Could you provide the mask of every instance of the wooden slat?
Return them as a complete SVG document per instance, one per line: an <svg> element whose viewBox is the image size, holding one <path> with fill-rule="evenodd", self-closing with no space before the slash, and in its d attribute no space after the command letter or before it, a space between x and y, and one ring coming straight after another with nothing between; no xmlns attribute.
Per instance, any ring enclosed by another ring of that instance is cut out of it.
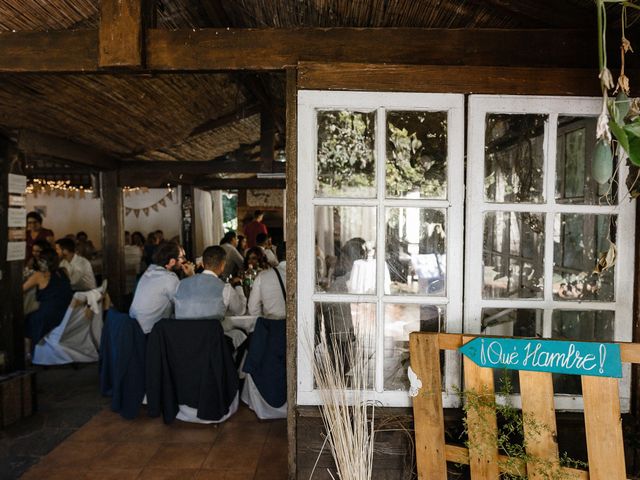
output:
<svg viewBox="0 0 640 480"><path fill-rule="evenodd" d="M499 470L497 440L497 421L495 408L488 406L479 406L467 410L467 424L469 443L472 447L469 452L471 475L474 480L499 480ZM485 395L492 401L494 397L494 378L492 369L480 367L465 356L463 360L464 368L465 392ZM466 343L474 338L464 336L462 341Z"/></svg>
<svg viewBox="0 0 640 480"><path fill-rule="evenodd" d="M5 72L81 72L98 71L98 30L68 30L66 31L32 32L0 32L0 71Z"/></svg>
<svg viewBox="0 0 640 480"><path fill-rule="evenodd" d="M621 354L621 358L622 362L626 362L631 363L640 364L640 343L620 343Z"/></svg>
<svg viewBox="0 0 640 480"><path fill-rule="evenodd" d="M361 90L380 91L403 91L441 93L511 94L568 95L600 95L597 69L585 68L543 68L499 66L418 65L392 65L352 63L318 63L300 62L299 67L299 89Z"/></svg>
<svg viewBox="0 0 640 480"><path fill-rule="evenodd" d="M460 334L453 334L441 333L438 334L439 348L445 350L456 350L463 345L462 340L463 336Z"/></svg>
<svg viewBox="0 0 640 480"><path fill-rule="evenodd" d="M99 56L98 63L100 67L141 67L143 63L143 8L144 0L100 0L99 48Z"/></svg>
<svg viewBox="0 0 640 480"><path fill-rule="evenodd" d="M617 379L591 376L582 376L582 385L589 468L590 480L621 480L626 479L624 448L622 432L622 421L620 413L619 388Z"/></svg>
<svg viewBox="0 0 640 480"><path fill-rule="evenodd" d="M256 103L244 103L238 107L235 112L219 117L207 120L200 125L196 127L190 132L189 137L191 137L212 131L222 127L259 113L260 111L260 105Z"/></svg>
<svg viewBox="0 0 640 480"><path fill-rule="evenodd" d="M467 465L469 464L469 456L468 449L464 447L456 445L450 445L445 445L446 458L448 462ZM504 455L499 455L500 472L515 475L521 475L526 467L523 460L510 458ZM559 475L563 478L570 478L574 480L588 480L589 476L588 472L581 470L565 467L561 467Z"/></svg>
<svg viewBox="0 0 640 480"><path fill-rule="evenodd" d="M411 367L422 384L417 396L413 398L413 404L416 444L416 457L419 479L425 479L446 478L445 438L440 363L440 352L437 335L421 335L413 333L410 336L410 351Z"/></svg>
<svg viewBox="0 0 640 480"><path fill-rule="evenodd" d="M527 463L527 476L533 480L544 480L549 478L549 474L556 471L559 466L559 453L557 441L557 435L552 374L543 372L519 371L520 385L525 442L527 454L531 455L535 460Z"/></svg>

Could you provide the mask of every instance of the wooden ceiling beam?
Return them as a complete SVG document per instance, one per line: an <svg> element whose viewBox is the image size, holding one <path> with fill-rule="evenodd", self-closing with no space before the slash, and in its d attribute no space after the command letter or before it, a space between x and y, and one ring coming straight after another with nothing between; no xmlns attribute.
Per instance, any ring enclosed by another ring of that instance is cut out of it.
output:
<svg viewBox="0 0 640 480"><path fill-rule="evenodd" d="M532 30L464 29L376 28L216 29L176 30L148 29L146 37L146 67L142 70L154 72L181 71L280 70L301 61L327 62L343 62L442 65L472 65L548 67L589 67L595 65L596 37L590 30ZM81 31L0 33L0 72L79 72L98 71L98 31Z"/></svg>
<svg viewBox="0 0 640 480"><path fill-rule="evenodd" d="M590 31L560 30L450 29L387 28L302 28L298 29L252 29L152 30L148 31L148 68L152 70L280 70L304 61L420 64L547 66L575 67L593 65L596 58L596 36Z"/></svg>
<svg viewBox="0 0 640 480"><path fill-rule="evenodd" d="M17 73L28 72L49 72L53 73L74 72L96 72L98 68L98 30L65 30L61 31L28 32L24 31L16 32L0 32L0 71Z"/></svg>
<svg viewBox="0 0 640 480"><path fill-rule="evenodd" d="M28 155L42 155L70 162L76 164L84 165L99 170L112 170L117 168L119 163L119 159L94 147L77 143L67 139L48 134L39 133L27 130L20 130L17 143L19 150Z"/></svg>
<svg viewBox="0 0 640 480"><path fill-rule="evenodd" d="M286 189L286 180L283 178L259 178L227 179L205 178L197 180L194 184L195 187L205 190L221 190L244 189Z"/></svg>
<svg viewBox="0 0 640 480"><path fill-rule="evenodd" d="M137 176L143 176L150 173L165 172L175 174L194 175L198 176L221 173L256 173L260 172L263 164L263 160L258 160L254 161L248 160L241 161L229 160L225 161L221 160L212 160L208 161L123 161L120 165L120 173L134 178ZM274 167L274 172L284 172L284 165L276 163Z"/></svg>

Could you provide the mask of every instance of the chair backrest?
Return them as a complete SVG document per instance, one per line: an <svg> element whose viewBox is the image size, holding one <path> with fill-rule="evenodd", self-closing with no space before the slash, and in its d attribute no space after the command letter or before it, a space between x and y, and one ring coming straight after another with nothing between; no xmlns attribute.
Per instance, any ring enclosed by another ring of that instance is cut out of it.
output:
<svg viewBox="0 0 640 480"><path fill-rule="evenodd" d="M475 337L456 334L439 334L413 331L410 336L411 367L422 384L413 400L418 474L420 479L447 478L446 461L470 465L472 480L499 479L501 472L516 475L526 472L529 478L546 478L550 466L568 478L600 480L621 480L626 479L624 449L620 409L618 379L594 376L581 376L584 407L585 426L589 463L588 472L572 468L560 467L556 430L552 373L519 370L519 376L523 414L535 419L546 427L542 429L524 426L526 452L531 458L541 461L517 462L509 461L499 453L496 439L498 435L496 408L485 404L467 411L467 428L471 449L445 443L445 438L440 361L440 350L456 350ZM465 356L464 361L465 392L494 396L494 369L481 367ZM621 362L640 363L640 344L620 343Z"/></svg>

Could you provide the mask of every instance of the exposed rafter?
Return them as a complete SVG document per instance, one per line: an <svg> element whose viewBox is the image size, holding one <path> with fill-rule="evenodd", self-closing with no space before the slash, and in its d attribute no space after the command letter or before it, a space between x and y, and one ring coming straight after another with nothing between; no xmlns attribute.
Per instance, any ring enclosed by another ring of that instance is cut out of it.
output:
<svg viewBox="0 0 640 480"><path fill-rule="evenodd" d="M19 132L17 145L19 150L28 155L41 155L46 156L76 164L85 165L97 170L112 170L117 168L119 163L119 159L107 153L88 145L80 144L64 138L58 137L52 135L39 133L27 130L23 130Z"/></svg>
<svg viewBox="0 0 640 480"><path fill-rule="evenodd" d="M188 138L215 130L227 125L259 113L261 112L260 105L256 103L243 103L232 113L208 120L193 129L189 134Z"/></svg>

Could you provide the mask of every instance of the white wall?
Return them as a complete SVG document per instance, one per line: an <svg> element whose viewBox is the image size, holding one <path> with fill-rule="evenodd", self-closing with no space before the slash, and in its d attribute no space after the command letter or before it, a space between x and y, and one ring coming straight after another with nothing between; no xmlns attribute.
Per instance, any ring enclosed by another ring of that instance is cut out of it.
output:
<svg viewBox="0 0 640 480"><path fill-rule="evenodd" d="M100 200L87 196L83 199L77 197L71 198L61 197L54 194L45 194L41 193L36 197L32 194L28 194L26 199L27 211L32 211L36 207L46 207L46 215L43 219L43 227L53 230L56 239L61 238L70 233L76 234L80 231L85 231L95 247L99 249L101 245L101 213Z"/></svg>
<svg viewBox="0 0 640 480"><path fill-rule="evenodd" d="M32 194L27 195L27 211L32 211L37 206L46 206L46 215L43 222L44 227L53 230L56 239L61 238L70 233L75 234L79 231L85 231L96 247L101 249L101 214L100 199L95 199L88 196L84 198L69 198L48 194L40 194L36 197ZM148 217L141 211L137 219L133 211L125 216L125 229L131 232L138 230L146 236L149 232L159 229L163 230L165 238L169 239L180 234L181 211L179 201L179 190L175 189L172 200L166 199L166 207L160 206L157 212L150 208ZM151 189L147 192L134 193L124 197L124 206L130 208L145 208L155 203L167 194L167 189Z"/></svg>

